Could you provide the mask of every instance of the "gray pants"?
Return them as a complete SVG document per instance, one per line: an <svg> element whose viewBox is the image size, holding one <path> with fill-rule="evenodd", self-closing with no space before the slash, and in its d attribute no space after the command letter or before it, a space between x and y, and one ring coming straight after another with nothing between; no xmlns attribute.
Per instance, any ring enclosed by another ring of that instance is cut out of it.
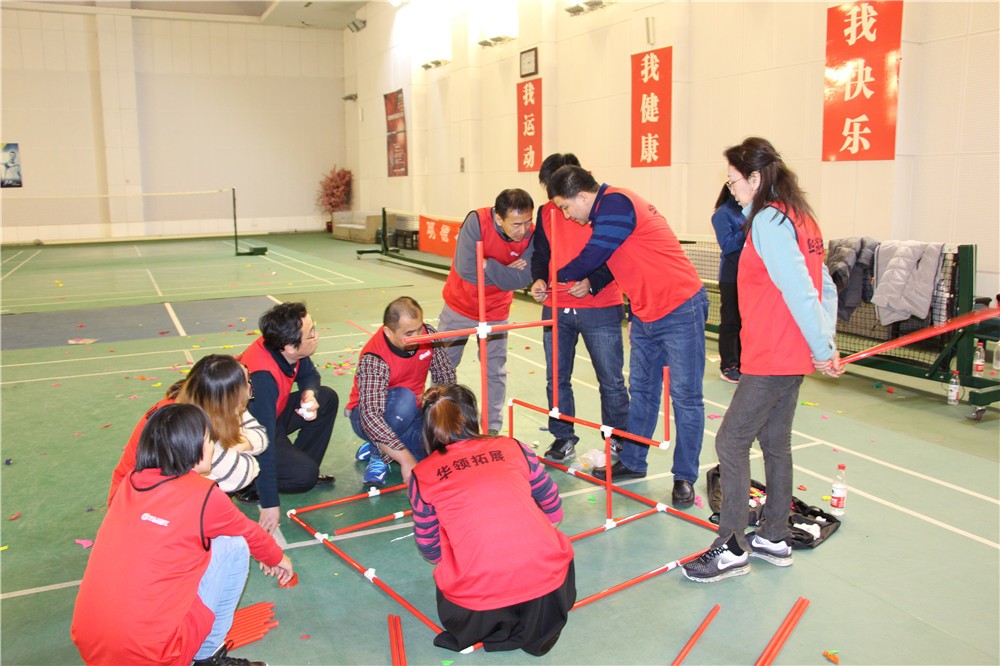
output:
<svg viewBox="0 0 1000 666"><path fill-rule="evenodd" d="M488 415L488 429L500 431L503 422L502 411L505 404L506 381L507 333L503 331L490 334L487 339ZM477 327L479 322L465 317L444 304L438 322L437 332L444 332ZM453 366L457 369L464 353L468 337L445 339L443 346ZM508 320L487 322L492 325L507 324ZM478 357L478 337L475 337L475 352ZM472 387L475 391L479 386L478 382Z"/></svg>
<svg viewBox="0 0 1000 666"><path fill-rule="evenodd" d="M749 550L744 535L747 526L750 479L749 451L754 440L758 438L764 460L767 501L764 510L764 522L757 532L768 541L780 541L789 538L788 516L792 495L791 427L803 376L758 376L743 374L716 438L716 449L720 465L723 499L717 539L712 546L720 546L735 533L742 549Z"/></svg>

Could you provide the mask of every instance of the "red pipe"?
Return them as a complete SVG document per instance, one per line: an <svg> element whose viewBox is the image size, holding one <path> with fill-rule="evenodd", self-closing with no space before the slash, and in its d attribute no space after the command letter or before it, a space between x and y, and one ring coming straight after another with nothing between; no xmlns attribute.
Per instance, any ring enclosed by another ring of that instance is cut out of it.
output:
<svg viewBox="0 0 1000 666"><path fill-rule="evenodd" d="M465 328L435 333L412 336L403 338L406 344L427 342L459 337L465 337L478 334L478 328ZM504 331L552 325L552 319L533 321L491 325L491 332Z"/></svg>
<svg viewBox="0 0 1000 666"><path fill-rule="evenodd" d="M686 557L669 563L624 582L606 589L577 601L570 610L576 610L581 607L589 604L622 590L659 575L700 557L706 551L703 550Z"/></svg>
<svg viewBox="0 0 1000 666"><path fill-rule="evenodd" d="M679 666L687 656L712 621L720 610L720 605L716 604L710 611L699 627L688 641L672 663L671 666Z"/></svg>
<svg viewBox="0 0 1000 666"><path fill-rule="evenodd" d="M610 437L605 437L605 467L608 484L605 488L606 516L609 520L612 516L613 494L610 488L610 483L612 474L611 453L611 441Z"/></svg>
<svg viewBox="0 0 1000 666"><path fill-rule="evenodd" d="M1000 317L1000 306L991 308L981 308L950 319L939 326L933 326L919 330L851 355L841 360L841 364L845 365L887 351L945 333L978 323L994 317Z"/></svg>
<svg viewBox="0 0 1000 666"><path fill-rule="evenodd" d="M370 578L367 574L368 570L361 566L358 562L328 539L323 539L322 543L341 558L350 566L401 605L437 634L442 632L443 630L409 602L397 593L374 574ZM314 535L318 532L295 514L290 514L289 519L298 524L310 534Z"/></svg>
<svg viewBox="0 0 1000 666"><path fill-rule="evenodd" d="M755 663L755 666L770 666L782 648L787 639L810 603L809 600L803 597L799 597L788 614Z"/></svg>
<svg viewBox="0 0 1000 666"><path fill-rule="evenodd" d="M658 513L657 509L653 508L633 515L618 519L614 521L616 527L622 525L629 523L653 514ZM571 542L578 541L598 533L608 531L608 526L600 526L577 534L569 537Z"/></svg>
<svg viewBox="0 0 1000 666"><path fill-rule="evenodd" d="M479 345L481 380L481 433L488 433L488 366L487 337L478 338ZM480 324L486 323L485 284L484 267L484 247L482 241L477 241L476 248L477 274L478 304Z"/></svg>
<svg viewBox="0 0 1000 666"><path fill-rule="evenodd" d="M359 530L370 526L392 521L405 517L412 514L412 510L406 510L359 523L354 525L344 527L334 530L334 535L339 535Z"/></svg>
<svg viewBox="0 0 1000 666"><path fill-rule="evenodd" d="M295 513L303 513L312 511L337 505L344 504L361 499L369 498L370 494L366 492L318 504L298 508L294 509ZM378 494L383 495L407 488L407 484L399 484L399 485L381 489Z"/></svg>
<svg viewBox="0 0 1000 666"><path fill-rule="evenodd" d="M558 341L557 271L556 256L558 246L556 242L556 215L553 209L550 216L550 252L549 275L551 291L551 310L552 328L551 332L552 340L551 346L552 388L551 402L553 409L558 410L558 388L559 384Z"/></svg>
<svg viewBox="0 0 1000 666"><path fill-rule="evenodd" d="M627 438L632 442L659 448L660 442L633 434L626 431L615 428L610 433ZM601 425L572 416L560 414L559 419L564 421L589 427L597 430L601 430ZM549 414L547 409L516 399L512 399L512 404L524 407L543 414Z"/></svg>

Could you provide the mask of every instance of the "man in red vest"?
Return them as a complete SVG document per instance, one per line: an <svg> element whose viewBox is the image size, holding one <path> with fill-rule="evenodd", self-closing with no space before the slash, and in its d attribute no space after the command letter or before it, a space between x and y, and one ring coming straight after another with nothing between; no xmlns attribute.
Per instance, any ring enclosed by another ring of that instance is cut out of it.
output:
<svg viewBox="0 0 1000 666"><path fill-rule="evenodd" d="M405 344L404 338L437 332L424 323L422 307L413 299L405 296L393 300L384 311L383 324L361 351L353 386L347 406L347 415L356 434L366 440L356 454L356 459L369 462L363 480L367 486L384 487L389 463L396 461L400 466L404 483L408 483L413 466L427 455L423 445L422 398L429 374L434 385L455 384L455 372L450 360L441 346L429 343Z"/></svg>
<svg viewBox="0 0 1000 666"><path fill-rule="evenodd" d="M263 314L257 325L263 334L238 357L249 370L253 396L247 409L266 429L270 446L258 458L260 470L256 483L236 497L242 501L261 503L260 524L272 533L281 519L278 493L306 492L314 487L329 486L335 481L333 475L321 475L319 470L331 436L339 404L338 394L331 388L320 385L321 376L310 358L318 346L318 330L304 303L280 303ZM298 432L294 445L289 438L289 434ZM292 392L292 384L297 384L299 391Z"/></svg>
<svg viewBox="0 0 1000 666"><path fill-rule="evenodd" d="M606 264L558 294L558 406L561 414L576 416L573 390L571 382L577 343L581 335L593 365L600 391L602 425L620 429L627 429L629 399L623 376L623 348L622 321L624 317L623 296ZM561 268L581 251L591 237L591 227L579 225L567 218L550 200L539 208L533 244L531 293L542 304L549 299L553 228L555 232L556 269ZM549 418L549 431L555 439L545 454L547 459L567 465L575 456L575 445L579 441L570 422ZM565 165L581 166L575 155L555 153L543 160L539 173L539 182L544 188L555 171ZM552 331L547 327L542 335L547 367L547 395L552 409L553 384ZM620 442L617 436L612 438L613 455L617 455ZM551 306L543 306L542 319L551 318ZM561 290L566 288L558 284L554 287Z"/></svg>
<svg viewBox="0 0 1000 666"><path fill-rule="evenodd" d="M477 327L481 322L476 261L476 243L482 240L484 253L485 307L486 322L491 325L507 324L514 291L526 288L531 284L530 266L532 250L530 241L533 232L532 217L534 206L531 196L522 189L507 189L498 194L494 206L471 211L461 226L452 265L442 294L445 303L439 318L439 331L443 332ZM488 407L490 432L498 432L502 424L502 411L505 401L507 338L506 332L493 332L487 338ZM460 364L467 340L467 336L448 340L444 346L454 368Z"/></svg>
<svg viewBox="0 0 1000 666"><path fill-rule="evenodd" d="M708 310L707 294L696 271L667 222L653 205L632 191L597 183L591 174L578 166L563 166L551 176L547 191L554 204L579 224L592 226L592 236L578 255L557 272L559 282L581 281L605 263L630 301L630 401L628 432L648 438L653 434L659 414L663 367L670 366L670 393L676 424L673 439L673 504L680 506L692 505L704 428L703 384L705 361L705 322ZM626 441L618 460L611 469L613 479L646 477L648 447ZM595 476L604 479L604 470L595 470Z"/></svg>

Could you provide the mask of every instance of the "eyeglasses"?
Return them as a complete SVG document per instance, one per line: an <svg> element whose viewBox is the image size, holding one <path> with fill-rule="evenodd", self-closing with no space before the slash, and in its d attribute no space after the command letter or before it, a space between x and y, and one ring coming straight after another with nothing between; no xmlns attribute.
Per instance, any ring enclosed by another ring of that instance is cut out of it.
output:
<svg viewBox="0 0 1000 666"><path fill-rule="evenodd" d="M733 188L735 184L745 179L745 177L742 177L734 181L727 180L725 185L732 195L733 192Z"/></svg>

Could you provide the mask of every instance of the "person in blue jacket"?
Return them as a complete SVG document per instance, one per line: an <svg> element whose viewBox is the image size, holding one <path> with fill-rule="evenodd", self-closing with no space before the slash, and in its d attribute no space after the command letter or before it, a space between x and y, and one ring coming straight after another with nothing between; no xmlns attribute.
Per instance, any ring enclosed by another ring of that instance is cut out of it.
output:
<svg viewBox="0 0 1000 666"><path fill-rule="evenodd" d="M729 191L727 186L723 185L717 199L711 220L721 252L720 265L718 278L721 304L718 346L720 355L721 379L731 383L738 383L740 379L740 340L741 320L738 301L737 278L739 260L746 238L744 228L746 220L738 203Z"/></svg>

